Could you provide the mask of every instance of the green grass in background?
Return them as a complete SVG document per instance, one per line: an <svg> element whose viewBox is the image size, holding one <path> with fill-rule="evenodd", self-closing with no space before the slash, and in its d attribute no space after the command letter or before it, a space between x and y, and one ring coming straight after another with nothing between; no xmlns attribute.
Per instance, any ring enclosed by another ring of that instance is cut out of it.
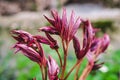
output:
<svg viewBox="0 0 120 80"><path fill-rule="evenodd" d="M93 22L92 21L93 26L97 28L101 29L101 32L106 33L108 31L114 32L116 30L113 24L114 24L114 21L110 20L101 20Z"/></svg>

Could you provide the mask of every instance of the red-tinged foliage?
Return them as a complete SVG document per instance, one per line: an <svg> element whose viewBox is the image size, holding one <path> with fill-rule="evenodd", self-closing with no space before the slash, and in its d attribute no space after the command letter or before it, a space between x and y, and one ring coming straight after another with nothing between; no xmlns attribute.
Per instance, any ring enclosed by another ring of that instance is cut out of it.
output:
<svg viewBox="0 0 120 80"><path fill-rule="evenodd" d="M99 69L102 65L104 63L97 64L96 61L97 57L106 50L110 42L110 39L108 35L106 34L104 34L104 36L100 38L96 37L95 33L99 30L94 28L93 27L90 21L88 20L84 20L79 17L76 19L74 19L75 17L73 10L70 17L70 19L68 22L66 11L66 9L63 9L62 17L60 17L57 11L53 10L51 12L53 19L51 19L45 16L45 17L51 25L52 26L46 26L38 29L41 33L41 31L45 33L45 37L40 35L33 35L25 31L21 30L15 30L11 31L12 37L17 41L13 48L17 49L16 50L16 52L21 51L22 51L22 54L29 58L31 60L38 63L40 67L42 75L42 80L47 80L47 75L49 79L50 80L66 80L70 74L79 64L80 67L80 64L86 56L88 60L88 63L79 78L79 80L85 80L87 76L91 71L91 70L95 70ZM73 41L73 46L77 60L76 64L72 67L68 73L67 74L66 71L67 65L67 56L69 55L68 50L69 45L70 41ZM60 62L61 66L59 69L59 67L55 60L50 56L48 56L48 59L47 59L41 44L44 44L49 45L52 50L55 50L58 55ZM64 60L62 60L62 57L59 51L59 47L60 48L57 42L57 40L55 40L53 36L50 35L55 35L60 37L61 39L62 48L63 50ZM82 24L83 34L82 43L80 43L79 38L81 37L78 37L75 35L78 30L78 29L80 26L80 24ZM75 77L78 78L78 72L80 71L76 71L76 73ZM60 74L60 77L57 75ZM76 69L79 70L79 68ZM61 69L61 73L60 71ZM64 74L66 73L66 75Z"/></svg>

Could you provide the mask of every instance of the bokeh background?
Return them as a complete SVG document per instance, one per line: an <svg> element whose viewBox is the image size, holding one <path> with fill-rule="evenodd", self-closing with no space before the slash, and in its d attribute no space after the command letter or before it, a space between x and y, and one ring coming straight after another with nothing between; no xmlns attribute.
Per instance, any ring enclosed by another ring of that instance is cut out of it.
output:
<svg viewBox="0 0 120 80"><path fill-rule="evenodd" d="M32 34L41 34L36 30L41 27L49 24L45 19L43 16L44 15L51 17L50 12L51 9L57 9L61 15L62 8L65 7L67 11L68 16L70 16L71 11L74 10L76 16L80 16L82 18L91 20L92 23L94 27L98 27L102 30L98 33L99 37L105 33L109 34L111 39L110 45L105 53L100 56L100 58L99 62L105 62L102 67L98 70L96 71L92 71L88 77L87 80L120 80L120 0L0 0L0 80L30 80L34 77L38 78L37 79L37 80L41 80L41 75L40 70L38 65L19 53L15 55L13 50L12 47L15 42L15 40L11 37L10 32L10 30L15 29L20 29L25 30L31 33ZM72 67L76 60L73 51L70 51L69 54L68 58L67 71ZM51 55L58 61L57 56L53 50L52 50L47 46L43 45L45 52ZM74 71L68 79L69 80L73 80L74 73ZM82 68L86 65L86 60L83 61L81 69ZM81 70L80 69L80 71L79 76L81 72Z"/></svg>

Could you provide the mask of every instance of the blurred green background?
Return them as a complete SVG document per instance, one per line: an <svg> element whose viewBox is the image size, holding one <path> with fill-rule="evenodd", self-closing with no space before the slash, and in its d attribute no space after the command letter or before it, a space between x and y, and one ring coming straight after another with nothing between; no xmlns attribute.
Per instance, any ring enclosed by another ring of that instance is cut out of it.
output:
<svg viewBox="0 0 120 80"><path fill-rule="evenodd" d="M82 18L91 20L94 27L100 28L102 30L96 35L100 36L106 33L110 35L111 41L110 45L105 53L100 56L100 58L99 62L104 62L103 67L96 71L92 71L88 77L87 80L119 80L120 78L120 50L120 1L118 0L0 0L0 80L33 80L31 79L35 77L38 79L36 80L41 80L41 73L38 65L27 58L21 54L19 54L20 52L16 54L14 54L14 50L12 48L13 44L15 44L15 40L11 37L10 32L10 30L15 29L22 29L27 31L31 33L32 34L40 34L37 30L38 28L49 24L45 19L43 16L44 14L50 17L51 17L50 13L50 9L57 9L61 15L61 10L64 6L67 10L68 14L67 16L69 16L71 11L74 10L76 15L82 17ZM68 58L67 71L66 69L67 73L71 67L72 67L76 60L74 53L75 52L70 49ZM43 45L44 50L47 54L46 55L50 54L53 58L54 57L59 63L57 55L55 51L50 49L49 46ZM82 70L86 64L87 63L86 58L83 63L79 72L79 76L80 75ZM75 72L74 70L70 76L69 76L68 80L73 80L74 72ZM62 53L61 49L58 50ZM45 2L48 1L48 3Z"/></svg>

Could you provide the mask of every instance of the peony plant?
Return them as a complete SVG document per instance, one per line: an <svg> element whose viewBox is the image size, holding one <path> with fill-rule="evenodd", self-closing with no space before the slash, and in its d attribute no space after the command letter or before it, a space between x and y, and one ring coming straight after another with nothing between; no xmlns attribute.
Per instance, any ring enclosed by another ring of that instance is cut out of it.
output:
<svg viewBox="0 0 120 80"><path fill-rule="evenodd" d="M73 11L72 12L69 20L68 22L66 11L66 9L63 9L62 17L59 16L57 11L53 10L51 12L53 19L51 19L46 16L44 16L51 25L52 26L47 26L39 28L38 31L40 32L44 32L46 36L37 35L33 35L23 30L12 30L11 33L13 38L17 41L15 45L12 47L16 49L15 53L19 52L20 50L22 53L22 54L29 58L31 60L35 62L39 65L41 70L42 80L67 80L73 70L76 69L74 80L86 80L87 77L92 70L94 70L99 69L102 65L104 63L97 64L97 57L106 50L110 42L109 36L106 34L104 34L104 36L100 38L96 37L95 33L99 31L95 27L94 29L89 20L84 20L79 17L77 19L73 19L75 18L75 15ZM71 43L73 43L73 49L75 52L75 53L77 60L75 64L73 66L68 73L66 73L67 61L68 60L67 58L69 54L68 52L70 44ZM50 46L51 49L56 51L57 54L60 62L60 65L58 65L56 61L49 55L50 56L46 56L44 51L42 47L42 44L46 44L46 45ZM78 75L79 69L84 58L87 58L88 62L81 75ZM79 40L82 37L74 35L76 34L79 28L81 28L83 32L82 44ZM56 35L60 37L61 41L62 47L59 47L57 40L53 39L55 38L50 35ZM59 48L63 49L63 53L60 53ZM64 54L64 58L62 60L62 54ZM36 78L33 78L33 80L36 80Z"/></svg>

